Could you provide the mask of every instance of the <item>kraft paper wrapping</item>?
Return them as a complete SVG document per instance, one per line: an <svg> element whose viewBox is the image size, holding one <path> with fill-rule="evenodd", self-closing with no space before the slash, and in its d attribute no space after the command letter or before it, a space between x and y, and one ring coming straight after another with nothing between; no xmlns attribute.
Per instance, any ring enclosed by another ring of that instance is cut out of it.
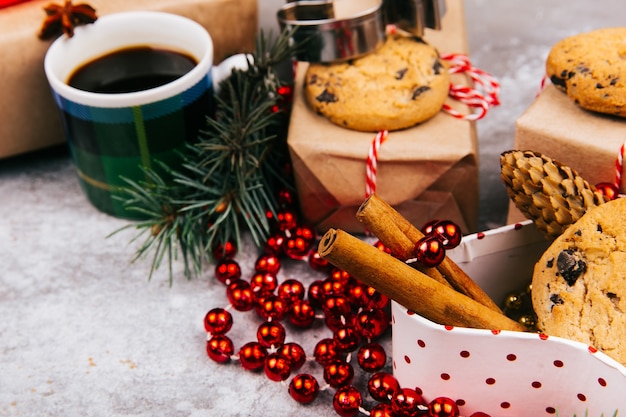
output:
<svg viewBox="0 0 626 417"><path fill-rule="evenodd" d="M626 139L626 119L590 112L582 109L550 83L534 102L516 121L515 149L537 151L574 169L591 184L597 184L601 182L614 182L616 174L615 163L621 147ZM507 223L511 224L526 219L511 201L509 208Z"/></svg>
<svg viewBox="0 0 626 417"><path fill-rule="evenodd" d="M60 118L50 92L43 68L43 59L51 41L43 41L36 37L45 15L43 7L51 2L62 4L64 0L33 0L0 10L0 99L0 158L11 156L65 142ZM99 16L116 12L132 10L150 10L170 12L182 15L197 21L207 29L213 38L216 64L231 54L253 50L257 29L257 0L136 0L132 1L112 0L90 0L86 1L96 9Z"/></svg>
<svg viewBox="0 0 626 417"><path fill-rule="evenodd" d="M454 118L443 111L433 118L415 127L400 131L392 131L379 150L377 178L377 194L417 227L433 219L447 219L456 222L466 234L476 230L478 194L477 140L474 122ZM355 217L356 211L365 198L366 162L368 151L375 134L355 131L334 125L308 107L303 92L303 83L307 63L298 63L295 83L293 107L288 138L299 199L304 219L322 233L329 228L340 228L352 233L361 233L365 230ZM447 0L448 10L444 18L442 31L426 30L425 39L442 53L468 53L462 0ZM447 103L460 112L469 113L467 106L449 99ZM454 84L468 84L468 79L458 74L452 77Z"/></svg>

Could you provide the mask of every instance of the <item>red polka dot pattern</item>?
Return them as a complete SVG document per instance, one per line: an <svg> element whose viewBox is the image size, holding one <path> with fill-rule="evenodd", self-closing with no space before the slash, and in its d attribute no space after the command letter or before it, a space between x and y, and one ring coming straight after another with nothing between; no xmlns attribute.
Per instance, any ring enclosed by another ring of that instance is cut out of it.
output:
<svg viewBox="0 0 626 417"><path fill-rule="evenodd" d="M623 394L626 390L626 368L590 346L543 334L461 328L436 324L394 303L392 307L392 334L394 374L402 387L418 387L426 399L444 395L455 400L460 409L460 415L467 416L480 412L499 417L527 416L540 417L571 416L612 416L617 409L623 411ZM525 287L532 275L533 265L549 244L530 220L464 237L459 246L447 252L448 256L471 277L495 300L504 300L507 294Z"/></svg>
<svg viewBox="0 0 626 417"><path fill-rule="evenodd" d="M409 315L406 310L394 302L392 311L395 318L393 335L394 357L403 357L403 362L394 365L394 374L403 386L420 387L426 398L442 392L456 401L464 416L479 411L492 415L507 415L516 416L527 415L552 417L557 415L582 415L611 415L619 408L622 394L626 388L626 369L615 364L603 354L590 350L587 346L555 337L546 338L539 334L504 331L493 334L490 330L470 329L437 325L418 315Z"/></svg>

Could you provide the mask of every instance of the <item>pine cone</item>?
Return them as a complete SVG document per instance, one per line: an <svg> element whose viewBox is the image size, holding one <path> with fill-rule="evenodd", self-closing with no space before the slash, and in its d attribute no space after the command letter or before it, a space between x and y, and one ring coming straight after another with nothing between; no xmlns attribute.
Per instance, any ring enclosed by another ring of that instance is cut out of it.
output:
<svg viewBox="0 0 626 417"><path fill-rule="evenodd" d="M537 152L513 150L502 153L500 158L501 176L505 184L507 193L518 209L528 218L534 221L538 229L542 231L548 239L553 239L560 235L567 227L577 221L586 211L607 201L604 196L585 180L573 169L547 157Z"/></svg>

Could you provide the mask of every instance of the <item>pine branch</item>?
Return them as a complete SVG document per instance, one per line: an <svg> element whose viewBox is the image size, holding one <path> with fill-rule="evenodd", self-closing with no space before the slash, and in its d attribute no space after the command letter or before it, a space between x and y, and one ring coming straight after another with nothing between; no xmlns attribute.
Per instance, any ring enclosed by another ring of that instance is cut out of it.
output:
<svg viewBox="0 0 626 417"><path fill-rule="evenodd" d="M140 214L146 219L120 229L136 228L139 232L132 240L144 239L132 261L151 255L150 278L161 265L167 262L171 285L173 276L172 263L182 258L184 265L184 273L187 278L200 274L204 263L210 262L213 248L231 241L240 248L242 233L248 232L257 246L261 246L269 235L271 226L267 217L268 212L275 214L277 189L286 187L293 188L291 181L278 169L288 161L288 152L286 148L286 129L289 107L284 105L282 96L277 92L283 85L275 71L276 66L293 56L299 47L291 42L293 32L285 31L272 43L261 32L247 71L235 70L220 85L221 96L216 97L217 109L214 118L207 117L206 127L200 132L197 142L188 146L183 165L175 169L161 164L159 168L166 174L161 175L154 171L147 171L147 182L126 181L124 204L127 208Z"/></svg>

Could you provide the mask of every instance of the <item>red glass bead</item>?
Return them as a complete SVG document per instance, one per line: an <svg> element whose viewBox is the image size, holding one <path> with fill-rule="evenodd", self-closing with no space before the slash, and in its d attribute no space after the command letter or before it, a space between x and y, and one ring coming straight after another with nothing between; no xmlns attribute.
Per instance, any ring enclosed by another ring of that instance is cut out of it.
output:
<svg viewBox="0 0 626 417"><path fill-rule="evenodd" d="M288 391L293 399L302 404L308 404L315 400L319 392L319 385L315 377L309 374L300 374L295 376L290 382Z"/></svg>
<svg viewBox="0 0 626 417"><path fill-rule="evenodd" d="M261 255L256 261L254 267L256 274L266 274L277 275L281 267L281 262L277 255L270 254Z"/></svg>
<svg viewBox="0 0 626 417"><path fill-rule="evenodd" d="M227 285L235 280L240 279L242 274L240 266L235 260L231 259L225 259L218 262L215 268L215 275L218 280L223 283Z"/></svg>
<svg viewBox="0 0 626 417"><path fill-rule="evenodd" d="M306 328L310 327L313 323L315 319L315 311L308 300L297 300L291 304L288 318L290 323L300 328Z"/></svg>
<svg viewBox="0 0 626 417"><path fill-rule="evenodd" d="M280 256L283 252L283 243L285 239L283 232L277 232L270 236L267 240L264 249L266 253L276 256Z"/></svg>
<svg viewBox="0 0 626 417"><path fill-rule="evenodd" d="M474 412L476 413L472 413L469 417L491 417L490 415L483 412Z"/></svg>
<svg viewBox="0 0 626 417"><path fill-rule="evenodd" d="M307 292L307 296L310 302L314 306L321 306L325 295L323 287L324 287L324 282L321 280L316 280L310 284Z"/></svg>
<svg viewBox="0 0 626 417"><path fill-rule="evenodd" d="M415 256L418 263L426 267L436 267L445 259L445 251L442 243L435 235L427 235L418 241L415 248Z"/></svg>
<svg viewBox="0 0 626 417"><path fill-rule="evenodd" d="M366 291L366 285L360 282L356 282L352 284L354 285L350 285L348 289L348 295L351 305L358 308L362 308L366 306L368 298Z"/></svg>
<svg viewBox="0 0 626 417"><path fill-rule="evenodd" d="M333 360L328 364L324 366L323 378L331 387L336 388L347 385L351 383L354 377L354 370L351 364L347 362L339 360Z"/></svg>
<svg viewBox="0 0 626 417"><path fill-rule="evenodd" d="M309 253L308 259L308 263L311 268L316 271L323 272L328 272L332 269L332 265L325 259L321 257L316 249L312 249Z"/></svg>
<svg viewBox="0 0 626 417"><path fill-rule="evenodd" d="M433 233L434 227L439 221L438 219L434 219L425 223L420 230L421 230L424 235L429 235Z"/></svg>
<svg viewBox="0 0 626 417"><path fill-rule="evenodd" d="M283 344L286 337L286 331L284 327L281 323L273 321L268 321L260 324L257 330L257 339L262 346L267 347L278 347Z"/></svg>
<svg viewBox="0 0 626 417"><path fill-rule="evenodd" d="M276 215L276 219L279 230L284 231L292 229L297 226L297 215L291 210L287 209L279 211Z"/></svg>
<svg viewBox="0 0 626 417"><path fill-rule="evenodd" d="M216 362L221 363L225 363L230 361L232 356L234 352L234 347L232 341L227 337L223 335L215 335L208 340L206 346L207 355Z"/></svg>
<svg viewBox="0 0 626 417"><path fill-rule="evenodd" d="M459 245L461 241L462 237L462 232L458 225L451 221L447 220L443 220L434 224L433 231L429 234L433 235L438 236L442 239L442 242L444 249L451 249Z"/></svg>
<svg viewBox="0 0 626 417"><path fill-rule="evenodd" d="M277 89L278 96L277 96L275 104L270 107L270 113L289 112L293 100L292 87L290 86L282 86Z"/></svg>
<svg viewBox="0 0 626 417"><path fill-rule="evenodd" d="M300 236L294 235L292 236L287 236L283 242L283 253L292 259L297 260L303 260L307 258L312 244L312 242Z"/></svg>
<svg viewBox="0 0 626 417"><path fill-rule="evenodd" d="M264 371L266 375L270 380L279 382L285 380L290 376L291 372L291 363L290 359L281 355L277 353L271 353L266 356L264 364Z"/></svg>
<svg viewBox="0 0 626 417"><path fill-rule="evenodd" d="M250 283L252 291L256 294L263 294L272 293L278 286L278 280L275 274L267 272L265 273L257 273L252 276Z"/></svg>
<svg viewBox="0 0 626 417"><path fill-rule="evenodd" d="M393 414L391 405L386 403L379 403L374 406L370 411L370 413L369 417L394 417Z"/></svg>
<svg viewBox="0 0 626 417"><path fill-rule="evenodd" d="M299 344L292 342L282 345L278 351L278 353L290 359L292 366L292 370L297 370L305 364L306 360L306 354L303 348Z"/></svg>
<svg viewBox="0 0 626 417"><path fill-rule="evenodd" d="M265 320L270 320L278 321L283 319L287 314L290 311L288 303L283 299L273 294L265 295L260 299L257 300L256 311L259 316Z"/></svg>
<svg viewBox="0 0 626 417"><path fill-rule="evenodd" d="M251 371L255 371L259 370L263 368L265 359L267 355L267 351L265 347L258 342L250 342L241 347L239 351L239 359L241 364L244 369Z"/></svg>
<svg viewBox="0 0 626 417"><path fill-rule="evenodd" d="M366 299L365 307L371 309L385 309L389 306L390 302L390 298L377 290L373 287L369 286L365 286L364 294Z"/></svg>
<svg viewBox="0 0 626 417"><path fill-rule="evenodd" d="M235 244L231 242L227 242L222 244L218 244L212 249L213 258L217 260L233 259L237 253L237 248Z"/></svg>
<svg viewBox="0 0 626 417"><path fill-rule="evenodd" d="M337 316L327 315L324 316L324 322L327 328L333 332L334 332L341 328L346 327L355 326L355 314L349 311L348 315Z"/></svg>
<svg viewBox="0 0 626 417"><path fill-rule="evenodd" d="M357 353L357 359L359 364L362 369L368 372L376 372L382 369L386 363L387 356L385 350L379 343L371 342L360 347Z"/></svg>
<svg viewBox="0 0 626 417"><path fill-rule="evenodd" d="M295 199L294 193L291 190L282 188L284 189L279 190L277 196L278 204L282 207L288 208L289 207L293 206Z"/></svg>
<svg viewBox="0 0 626 417"><path fill-rule="evenodd" d="M249 311L254 307L255 299L252 289L249 283L243 280L237 280L228 285L227 290L227 298L235 310L240 311Z"/></svg>
<svg viewBox="0 0 626 417"><path fill-rule="evenodd" d="M369 417L393 417L392 410L392 408L390 404L383 403L379 403L370 410L370 414Z"/></svg>
<svg viewBox="0 0 626 417"><path fill-rule="evenodd" d="M224 334L228 332L232 327L233 321L232 315L226 310L222 308L214 308L208 312L205 316L204 321L204 325L206 332L213 335L220 334Z"/></svg>
<svg viewBox="0 0 626 417"><path fill-rule="evenodd" d="M362 397L359 391L354 386L349 385L338 388L333 397L333 406L338 415L344 417L352 417L359 413L362 402Z"/></svg>
<svg viewBox="0 0 626 417"><path fill-rule="evenodd" d="M372 339L380 336L389 328L389 319L385 311L381 309L368 309L360 311L357 315L355 322L358 331L364 338Z"/></svg>
<svg viewBox="0 0 626 417"><path fill-rule="evenodd" d="M332 279L341 282L346 285L351 284L352 284L353 280L353 277L348 273L347 272L337 268L335 268L331 271L330 278Z"/></svg>
<svg viewBox="0 0 626 417"><path fill-rule="evenodd" d="M281 283L278 287L277 292L277 296L289 302L290 304L298 300L303 300L306 294L306 289L303 284L299 281L294 279L287 279Z"/></svg>
<svg viewBox="0 0 626 417"><path fill-rule="evenodd" d="M400 385L396 378L392 374L385 372L379 372L372 375L368 381L368 391L374 400L382 402L390 402L396 392L400 390Z"/></svg>
<svg viewBox="0 0 626 417"><path fill-rule="evenodd" d="M267 209L265 213L266 219L271 222L273 223L277 221L276 220L274 213L271 209Z"/></svg>
<svg viewBox="0 0 626 417"><path fill-rule="evenodd" d="M447 397L437 397L431 401L428 405L429 417L459 417L459 410L457 405L455 401Z"/></svg>
<svg viewBox="0 0 626 417"><path fill-rule="evenodd" d="M603 182L596 184L595 188L609 200L614 200L619 196L620 192L619 187L614 184Z"/></svg>
<svg viewBox="0 0 626 417"><path fill-rule="evenodd" d="M343 326L338 328L333 331L333 337L336 343L337 348L342 351L347 352L353 351L357 349L361 341L360 335L354 327L350 326Z"/></svg>
<svg viewBox="0 0 626 417"><path fill-rule="evenodd" d="M351 306L349 301L346 296L334 294L330 294L325 297L322 303L322 309L324 313L328 316L335 318L346 317L351 313Z"/></svg>
<svg viewBox="0 0 626 417"><path fill-rule="evenodd" d="M330 363L331 361L339 358L338 350L337 350L334 339L330 338L325 338L316 343L314 350L314 357L317 362L323 365Z"/></svg>
<svg viewBox="0 0 626 417"><path fill-rule="evenodd" d="M325 297L332 295L340 295L349 294L349 290L345 283L339 280L336 280L330 277L322 281L322 290Z"/></svg>
<svg viewBox="0 0 626 417"><path fill-rule="evenodd" d="M391 402L392 409L394 416L401 417L415 417L423 414L428 408L423 398L416 390L409 388L402 388L395 392L392 397Z"/></svg>

